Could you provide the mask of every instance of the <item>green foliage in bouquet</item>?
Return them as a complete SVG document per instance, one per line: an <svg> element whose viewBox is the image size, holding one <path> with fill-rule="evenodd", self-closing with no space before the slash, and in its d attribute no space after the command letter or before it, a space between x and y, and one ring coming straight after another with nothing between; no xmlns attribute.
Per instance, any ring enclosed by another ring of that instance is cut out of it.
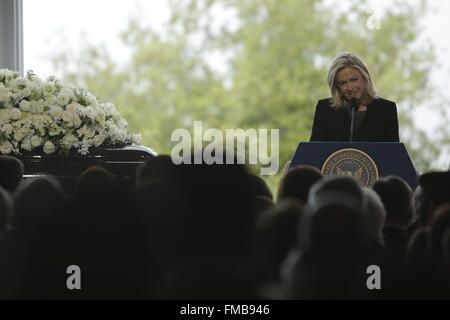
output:
<svg viewBox="0 0 450 320"><path fill-rule="evenodd" d="M63 83L54 77L49 77L46 82L37 77L32 71L28 71L27 77L20 77L18 73L5 69L0 69L0 153L5 154L21 154L25 152L37 152L66 154L73 150L83 155L87 154L92 147L103 147L128 145L141 143L141 136L128 133L127 128L127 121L123 119L112 103L99 103L98 99L87 90Z"/></svg>

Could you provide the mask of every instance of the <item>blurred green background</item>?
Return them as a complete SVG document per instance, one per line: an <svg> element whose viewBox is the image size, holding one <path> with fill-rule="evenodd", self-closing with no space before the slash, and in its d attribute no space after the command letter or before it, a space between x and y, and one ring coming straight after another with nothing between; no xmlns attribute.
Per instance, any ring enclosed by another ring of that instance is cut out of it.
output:
<svg viewBox="0 0 450 320"><path fill-rule="evenodd" d="M203 128L234 129L263 128L280 130L280 168L278 176L263 176L275 194L284 163L290 159L299 142L309 140L316 101L329 96L326 78L330 61L340 51L351 51L361 56L371 71L379 96L395 101L402 106L399 110L400 135L417 169L422 172L437 168L435 161L439 156L441 147L449 144L450 128L444 123L432 138L414 124L412 115L415 108L429 99L435 88L430 79L430 72L436 60L434 48L429 41L416 42L422 31L420 22L428 9L426 2L396 1L375 23L364 5L365 1L346 1L346 10L339 10L336 2L313 0L169 0L170 18L162 33L145 24L145 18L136 13L121 34L121 40L132 53L125 63L119 65L105 46L85 41L80 51L76 52L62 48L50 57L54 70L63 75L63 80L88 89L104 102L113 102L129 123L130 132L143 134L143 144L162 154L169 154L176 143L170 140L173 129L184 128L193 131L193 120L203 120ZM215 55L221 56L221 68L215 68L210 59ZM219 18L217 12L229 14L233 19ZM436 104L434 108L444 113L445 104ZM66 66L76 63L75 73ZM259 174L259 167L250 168Z"/></svg>

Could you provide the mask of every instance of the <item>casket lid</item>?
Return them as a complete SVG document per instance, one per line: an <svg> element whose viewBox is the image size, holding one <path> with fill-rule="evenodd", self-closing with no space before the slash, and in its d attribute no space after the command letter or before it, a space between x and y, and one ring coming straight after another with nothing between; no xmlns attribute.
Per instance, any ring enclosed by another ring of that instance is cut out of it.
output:
<svg viewBox="0 0 450 320"><path fill-rule="evenodd" d="M149 148L144 146L130 145L126 146L91 148L88 154L82 155L75 151L70 152L67 155L53 154L48 155L41 151L39 152L28 152L15 156L25 162L59 161L61 160L68 161L89 161L101 159L104 161L121 161L128 162L132 161L141 162L158 155L156 152Z"/></svg>

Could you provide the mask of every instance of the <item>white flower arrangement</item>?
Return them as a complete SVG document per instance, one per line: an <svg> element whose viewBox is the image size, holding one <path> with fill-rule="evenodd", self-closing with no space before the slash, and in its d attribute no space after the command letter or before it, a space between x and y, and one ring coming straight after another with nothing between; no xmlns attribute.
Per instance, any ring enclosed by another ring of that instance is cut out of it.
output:
<svg viewBox="0 0 450 320"><path fill-rule="evenodd" d="M91 147L104 147L135 144L140 145L142 140L140 135L130 134L127 129L127 123L120 114L112 103L99 103L96 97L86 90L62 83L53 76L44 81L39 78L30 70L26 77L20 77L18 73L7 69L0 69L0 154L22 154L23 152L42 151L47 154L68 154L72 149L85 156Z"/></svg>

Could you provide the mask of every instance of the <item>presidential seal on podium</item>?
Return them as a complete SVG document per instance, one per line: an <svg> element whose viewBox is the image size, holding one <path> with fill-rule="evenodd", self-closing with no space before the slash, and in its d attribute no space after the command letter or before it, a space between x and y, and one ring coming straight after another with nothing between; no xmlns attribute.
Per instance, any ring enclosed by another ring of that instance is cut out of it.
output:
<svg viewBox="0 0 450 320"><path fill-rule="evenodd" d="M346 149L341 149L335 152L328 157L323 164L321 171L325 176L350 176L361 182L365 186L371 186L378 178L378 169L374 161L368 154L360 150L353 148L344 148Z"/></svg>

